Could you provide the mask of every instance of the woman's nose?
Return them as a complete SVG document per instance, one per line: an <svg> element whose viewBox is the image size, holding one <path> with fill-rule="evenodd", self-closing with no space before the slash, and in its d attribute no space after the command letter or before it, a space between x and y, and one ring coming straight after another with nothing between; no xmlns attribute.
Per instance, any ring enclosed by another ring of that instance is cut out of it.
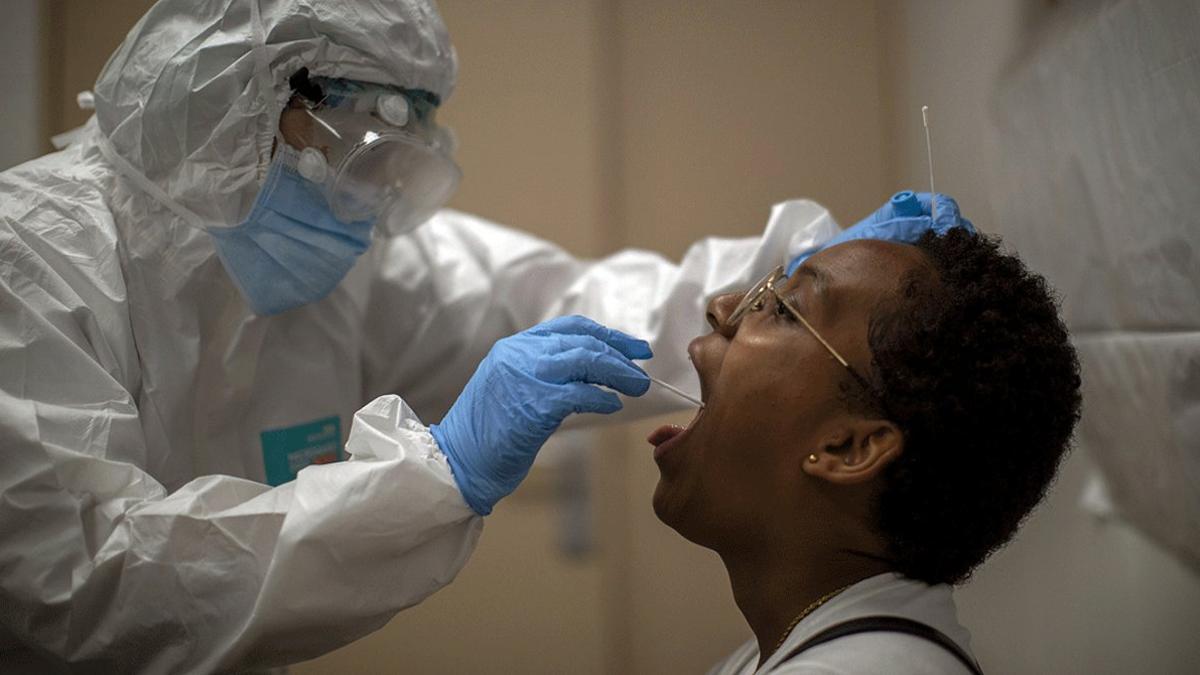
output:
<svg viewBox="0 0 1200 675"><path fill-rule="evenodd" d="M736 326L729 325L729 319L744 294L738 293L729 293L713 297L708 304L706 314L706 320L713 329L727 338L732 338L736 332Z"/></svg>

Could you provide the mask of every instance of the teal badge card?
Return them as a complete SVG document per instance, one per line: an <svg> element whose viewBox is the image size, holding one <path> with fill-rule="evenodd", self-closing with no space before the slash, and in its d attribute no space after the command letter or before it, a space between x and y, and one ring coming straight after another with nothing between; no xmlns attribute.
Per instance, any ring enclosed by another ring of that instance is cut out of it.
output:
<svg viewBox="0 0 1200 675"><path fill-rule="evenodd" d="M322 464L344 460L340 429L340 419L337 415L290 427L264 431L260 433L266 480L269 485L277 486L295 479L301 469L312 464Z"/></svg>

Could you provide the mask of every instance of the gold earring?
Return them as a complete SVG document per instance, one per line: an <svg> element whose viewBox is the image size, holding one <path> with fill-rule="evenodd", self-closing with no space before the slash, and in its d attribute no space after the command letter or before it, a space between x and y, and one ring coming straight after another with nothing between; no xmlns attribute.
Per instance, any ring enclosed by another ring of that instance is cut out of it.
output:
<svg viewBox="0 0 1200 675"><path fill-rule="evenodd" d="M819 457L814 453L815 454L810 454L807 459L809 463L816 463L819 461Z"/></svg>

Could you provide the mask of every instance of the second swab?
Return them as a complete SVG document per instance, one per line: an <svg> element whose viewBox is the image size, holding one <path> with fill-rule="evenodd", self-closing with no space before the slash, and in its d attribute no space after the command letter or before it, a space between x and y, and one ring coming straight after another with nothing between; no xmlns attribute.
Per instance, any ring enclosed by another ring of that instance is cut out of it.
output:
<svg viewBox="0 0 1200 675"><path fill-rule="evenodd" d="M700 407L704 407L703 401L687 393L668 383L653 376L648 375L649 379L653 382L659 385L665 389L686 400Z"/></svg>
<svg viewBox="0 0 1200 675"><path fill-rule="evenodd" d="M932 218L936 218L937 213L936 208L936 193L934 183L934 176L932 152L928 113L929 107L925 104L921 110L927 150L927 158L929 173L929 179L931 198L931 214Z"/></svg>

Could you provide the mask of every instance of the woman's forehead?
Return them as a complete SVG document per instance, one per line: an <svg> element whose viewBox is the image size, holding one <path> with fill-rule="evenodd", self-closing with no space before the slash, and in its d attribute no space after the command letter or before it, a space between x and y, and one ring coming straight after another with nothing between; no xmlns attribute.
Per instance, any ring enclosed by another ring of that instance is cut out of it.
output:
<svg viewBox="0 0 1200 675"><path fill-rule="evenodd" d="M895 282L900 277L927 264L923 253L914 246L894 242L864 239L847 242L822 250L805 261L798 271L808 267L806 274L830 287L857 285L863 281L869 286L874 285L871 281Z"/></svg>
<svg viewBox="0 0 1200 675"><path fill-rule="evenodd" d="M823 296L843 307L857 305L865 312L873 311L879 301L895 292L900 281L912 272L927 266L923 253L914 246L890 242L864 239L851 241L823 250L807 259L790 281L796 284L803 283L802 277L811 279L815 288L819 288Z"/></svg>

